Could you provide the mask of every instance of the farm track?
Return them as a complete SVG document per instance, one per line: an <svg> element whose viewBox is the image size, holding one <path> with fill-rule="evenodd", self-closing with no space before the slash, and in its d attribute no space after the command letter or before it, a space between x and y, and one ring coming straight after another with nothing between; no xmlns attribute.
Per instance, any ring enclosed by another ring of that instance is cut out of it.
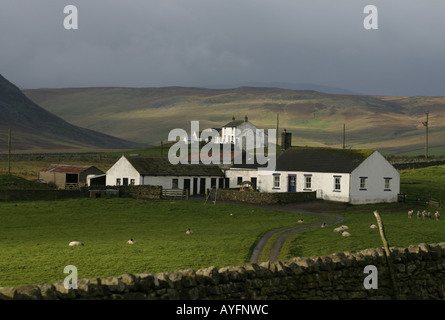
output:
<svg viewBox="0 0 445 320"><path fill-rule="evenodd" d="M265 234L257 241L252 250L249 261L251 263L255 263L259 262L259 259L270 239L275 235L281 233L272 245L269 255L269 261L277 261L279 257L282 248L288 237L296 233L319 227L324 223L328 225L338 223L344 221L343 217L327 213L322 213L319 211L339 211L347 209L347 204L323 200L319 200L308 202L280 205L259 205L243 203L218 200L218 202L234 203L247 206L264 208L274 210L293 212L317 217L320 219L310 223L306 223L296 226L285 227L269 231ZM191 198L197 200L204 200L197 198Z"/></svg>
<svg viewBox="0 0 445 320"><path fill-rule="evenodd" d="M282 248L288 237L296 233L308 230L314 228L320 228L322 223L326 223L328 225L338 223L344 220L343 218L339 216L320 213L297 208L292 208L283 209L274 207L273 209L299 213L319 217L319 220L307 224L305 223L300 226L285 227L268 232L258 241L253 250L249 262L252 263L257 263L262 252L272 236L276 234L281 233L272 245L269 255L269 261L277 261L279 257Z"/></svg>

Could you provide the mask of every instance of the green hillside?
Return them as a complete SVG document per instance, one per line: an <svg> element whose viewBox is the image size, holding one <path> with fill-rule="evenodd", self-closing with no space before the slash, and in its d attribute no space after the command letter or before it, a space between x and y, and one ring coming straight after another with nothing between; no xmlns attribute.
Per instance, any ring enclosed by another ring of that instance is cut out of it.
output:
<svg viewBox="0 0 445 320"><path fill-rule="evenodd" d="M11 143L14 152L59 152L62 150L69 152L77 152L97 150L124 149L134 148L141 145L121 139L99 132L74 125L44 109L24 95L20 89L0 75L0 153L5 153L8 149L8 132L11 128L12 136Z"/></svg>
<svg viewBox="0 0 445 320"><path fill-rule="evenodd" d="M422 124L426 112L430 112L430 147L442 145L445 132L445 125L441 120L445 114L445 97L375 97L371 96L327 94L314 91L302 91L272 88L244 87L233 89L215 89L172 87L163 88L95 88L22 90L27 96L47 110L74 124L128 140L135 141L148 145L159 144L161 140L166 141L170 130L174 128L181 128L190 133L190 120L200 120L200 129L211 128L218 128L230 121L233 116L241 120L246 114L250 121L258 127L268 129L276 128L278 113L280 133L284 128L292 132L294 145L341 147L343 140L343 124L346 124L346 147L359 149L376 148L391 153L398 153L422 148L424 144L424 128Z"/></svg>

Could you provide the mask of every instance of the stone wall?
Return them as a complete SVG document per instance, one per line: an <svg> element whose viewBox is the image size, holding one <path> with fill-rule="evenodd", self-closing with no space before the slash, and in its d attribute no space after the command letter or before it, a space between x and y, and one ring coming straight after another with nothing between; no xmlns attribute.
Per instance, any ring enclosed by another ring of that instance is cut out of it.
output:
<svg viewBox="0 0 445 320"><path fill-rule="evenodd" d="M41 189L43 190L0 190L0 201L11 201L48 200L50 201L60 199L69 198L73 198L86 197L86 192L79 190L47 190Z"/></svg>
<svg viewBox="0 0 445 320"><path fill-rule="evenodd" d="M91 190L119 190L119 197L129 197L137 199L161 199L162 191L162 186L140 185L129 185L127 186L93 186L88 189Z"/></svg>
<svg viewBox="0 0 445 320"><path fill-rule="evenodd" d="M273 193L265 192L245 191L226 189L217 189L217 200L231 201L235 201L256 204L282 204L299 202L310 201L316 200L316 192L275 192ZM209 198L210 199L214 200L215 196L215 191L212 189L212 193Z"/></svg>
<svg viewBox="0 0 445 320"><path fill-rule="evenodd" d="M188 269L162 273L125 274L117 277L83 279L78 281L78 289L65 289L63 280L52 284L42 284L13 288L0 288L0 299L94 299L199 300L223 300L230 299L243 300L272 299L277 300L300 299L392 299L394 295L384 252L382 248L338 253L323 257L295 258L284 262L252 264L220 268L212 267L196 270ZM398 299L444 299L445 281L445 243L430 245L422 244L405 248L391 248L391 259L395 275ZM377 289L365 289L364 283L369 274L363 272L367 265L374 265L377 269Z"/></svg>

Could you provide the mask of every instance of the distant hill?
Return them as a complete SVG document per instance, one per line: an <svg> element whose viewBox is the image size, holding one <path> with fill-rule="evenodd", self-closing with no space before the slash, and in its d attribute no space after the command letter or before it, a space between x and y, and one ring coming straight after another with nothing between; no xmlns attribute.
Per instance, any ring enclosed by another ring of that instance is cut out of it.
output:
<svg viewBox="0 0 445 320"><path fill-rule="evenodd" d="M156 144L167 139L169 131L174 128L182 128L190 132L190 120L199 120L201 128L218 128L230 121L233 116L237 119L243 119L246 114L250 121L260 128L275 129L279 113L279 132L285 128L292 133L292 145L342 147L343 125L346 124L346 148L375 148L390 153L405 152L422 148L424 144L424 130L425 112L430 112L430 128L429 143L431 147L444 145L445 124L442 120L445 115L445 97L385 97L347 94L331 94L308 90L296 90L271 87L241 87L229 89L215 89L180 87L141 88L94 88L36 89L22 91L31 99L49 111L74 124L129 140L147 144Z"/></svg>
<svg viewBox="0 0 445 320"><path fill-rule="evenodd" d="M119 149L127 149L142 146L140 144L124 140L88 129L73 125L48 111L38 105L25 96L20 89L0 75L0 153L7 152L8 129L12 130L12 152L71 152ZM73 109L72 113L78 112Z"/></svg>

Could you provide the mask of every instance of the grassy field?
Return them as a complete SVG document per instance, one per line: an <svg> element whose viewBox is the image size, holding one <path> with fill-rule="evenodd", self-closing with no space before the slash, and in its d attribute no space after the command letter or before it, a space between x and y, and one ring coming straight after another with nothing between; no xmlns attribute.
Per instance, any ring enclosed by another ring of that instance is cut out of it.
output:
<svg viewBox="0 0 445 320"><path fill-rule="evenodd" d="M248 261L253 244L264 232L284 226L296 225L302 215L245 206L219 203L215 204L193 201L148 201L119 198L111 199L92 199L88 198L49 202L45 201L0 203L0 286L15 286L45 282L52 282L64 279L63 269L67 265L74 265L78 268L79 278L102 277L126 273L157 272L188 268L196 269L211 266L239 265ZM81 241L86 245L82 247L68 247L69 241ZM126 241L134 237L136 244L127 246ZM184 233L189 226L195 234L189 236ZM305 216L305 220L311 220Z"/></svg>
<svg viewBox="0 0 445 320"><path fill-rule="evenodd" d="M316 255L328 255L337 252L342 252L352 250L361 250L369 248L378 248L383 246L378 229L369 229L370 223L377 224L376 218L373 213L375 209L380 213L385 228L385 232L390 246L399 247L406 247L412 244L445 242L445 226L444 209L440 210L442 217L438 222L433 218L431 219L419 220L415 217L408 219L407 212L411 208L416 211L426 209L434 214L437 208L427 208L423 206L413 206L397 204L390 204L365 205L349 207L346 211L336 213L346 219L340 224L349 226L348 232L352 235L349 237L344 237L339 233L332 230L337 226L333 226L326 228L316 228L306 232L299 233L288 239L281 253L280 258L285 260L294 256L303 256L308 257Z"/></svg>
<svg viewBox="0 0 445 320"><path fill-rule="evenodd" d="M79 272L79 278L102 277L127 273L149 272L153 273L188 268L198 269L214 265L218 267L243 264L248 261L254 244L266 232L286 226L302 227L297 222L303 215L242 205L188 201L148 201L119 198L101 199L90 198L54 201L0 202L0 286L17 286L45 282L52 282L64 279L63 269L67 265L75 265ZM411 209L435 212L436 208L427 208L424 204L404 203L371 205L345 206L344 210L330 213L344 217L342 224L348 225L352 237L346 238L332 231L335 225L325 229L315 228L293 235L284 245L280 259L287 259L293 256L327 255L336 252L381 247L382 243L378 231L369 229L370 223L376 223L373 211L378 210L382 216L390 246L407 246L411 244L445 242L445 211L441 208L442 219L438 220L407 219L407 211ZM401 192L411 195L427 194L445 201L445 165L401 171ZM29 187L22 179L0 177L0 187L4 188ZM68 247L69 241L81 241L86 244L82 247ZM305 223L315 222L316 218L304 215ZM132 246L124 244L130 238L136 238L136 244ZM189 227L195 232L188 237L184 231ZM263 260L267 259L267 255L262 255Z"/></svg>

